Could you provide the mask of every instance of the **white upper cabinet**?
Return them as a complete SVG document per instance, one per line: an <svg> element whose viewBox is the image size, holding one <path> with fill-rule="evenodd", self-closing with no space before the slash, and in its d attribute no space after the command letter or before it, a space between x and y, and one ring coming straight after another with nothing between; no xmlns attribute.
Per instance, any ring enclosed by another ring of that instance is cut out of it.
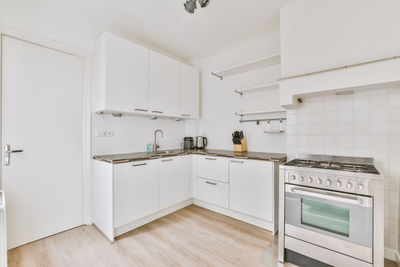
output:
<svg viewBox="0 0 400 267"><path fill-rule="evenodd" d="M150 113L155 115L159 114L173 116L179 116L179 62L173 59L150 50L149 55L149 107Z"/></svg>
<svg viewBox="0 0 400 267"><path fill-rule="evenodd" d="M109 33L103 33L97 41L96 54L96 85L95 94L97 110L106 110L126 112L148 112L148 54L149 50L134 43Z"/></svg>
<svg viewBox="0 0 400 267"><path fill-rule="evenodd" d="M189 158L185 156L180 156L178 157L170 157L159 159L159 197L160 209L163 209L172 206L188 199L189 199Z"/></svg>
<svg viewBox="0 0 400 267"><path fill-rule="evenodd" d="M174 59L141 46L115 35L105 32L99 38L96 42L95 62L94 103L95 111L100 111L104 113L120 113L128 115L170 117L194 119L199 118L199 71Z"/></svg>
<svg viewBox="0 0 400 267"><path fill-rule="evenodd" d="M180 113L179 115L183 117L194 118L198 118L199 116L199 71L192 67L184 64L180 64Z"/></svg>

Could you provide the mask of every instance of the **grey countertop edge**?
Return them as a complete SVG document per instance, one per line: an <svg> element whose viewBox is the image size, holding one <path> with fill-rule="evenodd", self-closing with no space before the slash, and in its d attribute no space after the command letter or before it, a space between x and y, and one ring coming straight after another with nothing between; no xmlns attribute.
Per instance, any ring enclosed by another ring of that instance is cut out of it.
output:
<svg viewBox="0 0 400 267"><path fill-rule="evenodd" d="M93 156L93 159L113 164L117 164L133 162L137 161L150 160L168 157L180 156L189 155L198 155L215 156L232 158L243 159L258 160L269 161L277 163L285 163L287 158L286 154L280 153L258 152L252 152L238 153L235 156L233 151L225 150L210 150L206 151L200 150L193 150L187 151L183 150L175 153L163 154L148 154L145 152L141 152L128 154L127 158L115 159L110 159L115 155L101 155ZM269 154L276 155L276 157L271 157L267 155ZM139 154L136 157L135 154ZM253 155L257 153L259 155Z"/></svg>

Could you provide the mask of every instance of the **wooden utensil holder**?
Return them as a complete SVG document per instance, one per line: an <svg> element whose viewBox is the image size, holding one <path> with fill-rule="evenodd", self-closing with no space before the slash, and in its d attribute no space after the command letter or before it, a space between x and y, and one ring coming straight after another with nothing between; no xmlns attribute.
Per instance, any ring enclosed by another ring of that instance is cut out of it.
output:
<svg viewBox="0 0 400 267"><path fill-rule="evenodd" d="M234 152L247 152L247 142L245 138L244 138L242 139L241 140L241 144L234 144L233 149Z"/></svg>

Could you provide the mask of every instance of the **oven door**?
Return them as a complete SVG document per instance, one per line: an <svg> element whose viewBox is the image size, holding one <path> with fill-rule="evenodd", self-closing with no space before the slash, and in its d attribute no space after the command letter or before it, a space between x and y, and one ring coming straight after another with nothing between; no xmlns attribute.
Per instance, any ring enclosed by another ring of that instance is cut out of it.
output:
<svg viewBox="0 0 400 267"><path fill-rule="evenodd" d="M362 196L317 189L294 185L286 184L285 191L285 234L304 241L367 261L372 263L373 221L373 202L371 197Z"/></svg>

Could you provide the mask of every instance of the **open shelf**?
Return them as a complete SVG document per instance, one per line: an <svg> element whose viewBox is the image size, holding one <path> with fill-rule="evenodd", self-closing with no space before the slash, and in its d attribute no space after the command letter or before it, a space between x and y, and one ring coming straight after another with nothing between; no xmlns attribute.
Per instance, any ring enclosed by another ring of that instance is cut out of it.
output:
<svg viewBox="0 0 400 267"><path fill-rule="evenodd" d="M269 90L275 89L279 89L279 83L276 82L276 83L260 85L258 86L247 88L246 88L235 90L235 92L241 95L248 93L252 93Z"/></svg>
<svg viewBox="0 0 400 267"><path fill-rule="evenodd" d="M281 113L286 113L286 110L284 109L275 109L273 110L268 110L252 111L245 112L241 111L242 112L237 112L234 114L240 116L253 115L264 114Z"/></svg>
<svg viewBox="0 0 400 267"><path fill-rule="evenodd" d="M245 72L265 67L277 64L280 64L281 60L281 54L277 54L275 55L261 58L251 61L238 65L218 71L214 72L211 72L211 74L218 77L222 80L223 78Z"/></svg>

